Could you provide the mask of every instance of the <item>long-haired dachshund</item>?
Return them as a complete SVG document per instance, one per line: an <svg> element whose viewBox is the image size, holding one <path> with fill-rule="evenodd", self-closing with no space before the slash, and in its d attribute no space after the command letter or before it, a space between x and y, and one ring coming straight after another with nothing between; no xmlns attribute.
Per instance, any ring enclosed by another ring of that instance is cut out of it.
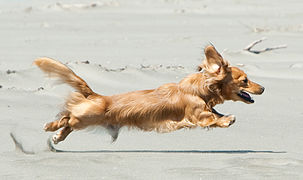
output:
<svg viewBox="0 0 303 180"><path fill-rule="evenodd" d="M235 121L235 115L230 115L226 116L219 113L212 108L217 104L222 104L225 100L242 101L248 104L255 102L248 93L257 94L262 94L264 90L263 87L249 80L244 72L238 68L230 66L228 62L219 54L213 46L207 46L204 51L206 58L200 66L201 72L189 75L183 79L178 83L173 83L165 84L155 89L136 91L116 95L108 96L100 95L92 91L85 81L74 73L71 69L59 62L48 58L42 58L35 60L35 64L42 70L52 77L56 77L73 87L77 91L70 94L66 102L64 109L60 114L60 118L52 122L48 123L44 126L44 131L56 131L61 129L52 139L55 144L63 140L74 130L78 130L83 129L89 126L101 126L107 128L115 141L118 136L119 129L124 126L138 128L145 131L170 132L183 128L208 127L220 127L225 128L231 126Z"/></svg>

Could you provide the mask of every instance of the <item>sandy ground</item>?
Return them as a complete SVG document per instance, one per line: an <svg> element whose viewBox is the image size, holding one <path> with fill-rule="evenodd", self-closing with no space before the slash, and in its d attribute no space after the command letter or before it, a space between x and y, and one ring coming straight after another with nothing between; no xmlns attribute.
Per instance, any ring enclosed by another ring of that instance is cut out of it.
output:
<svg viewBox="0 0 303 180"><path fill-rule="evenodd" d="M301 0L283 1L241 1L207 0L203 1L191 0L136 0L98 1L91 3L84 1L66 1L62 2L30 0L26 1L0 0L0 116L0 173L1 179L303 179L303 172L303 133L303 95L303 53L302 49L303 35L303 5ZM245 70L251 79L265 86L266 90L262 96L255 96L256 103L249 105L238 102L228 102L215 108L223 113L236 115L238 121L229 129L215 129L207 131L203 129L183 130L167 134L161 134L123 129L116 143L110 144L110 138L103 130L97 129L73 133L55 148L70 151L88 151L84 153L56 153L48 151L47 140L53 133L46 133L42 131L43 124L54 119L67 94L72 90L68 86L55 84L44 76L32 63L37 57L48 56L65 62L76 72L87 81L96 92L106 95L134 90L154 88L164 83L177 82L185 76L194 72L203 57L202 48L211 41L227 60ZM248 43L263 37L269 38L255 48L287 44L288 48L255 55L242 50ZM12 133L27 153L17 151L9 133ZM150 150L150 152L118 152L104 153L99 150L117 150L121 151ZM162 150L169 150L173 152L158 152ZM82 63L89 60L89 64Z"/></svg>

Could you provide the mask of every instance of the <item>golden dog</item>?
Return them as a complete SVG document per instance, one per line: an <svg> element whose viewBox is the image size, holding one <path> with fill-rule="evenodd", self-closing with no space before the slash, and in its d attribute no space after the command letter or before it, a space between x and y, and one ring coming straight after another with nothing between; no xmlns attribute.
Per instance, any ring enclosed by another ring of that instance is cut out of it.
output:
<svg viewBox="0 0 303 180"><path fill-rule="evenodd" d="M173 83L165 84L155 89L149 90L144 90L109 96L100 95L92 91L85 81L75 74L71 69L59 62L48 58L42 58L35 60L35 64L42 70L52 77L56 77L73 87L78 92L73 92L69 97L66 102L64 110L60 114L60 118L52 122L48 123L44 126L44 131L56 131L62 128L52 139L55 144L63 140L74 130L78 130L83 129L89 126L102 126L108 129L113 138L114 142L118 136L119 129L124 126L138 128L145 131L169 132L183 128L206 127L228 127L235 122L235 115L224 116L212 108L217 104L222 104L225 100L242 101L249 104L255 102L248 93L257 94L262 94L264 90L263 87L249 80L244 72L236 67L231 67L227 61L223 59L213 46L207 46L204 51L206 58L200 66L204 71L192 74L182 80L178 83Z"/></svg>

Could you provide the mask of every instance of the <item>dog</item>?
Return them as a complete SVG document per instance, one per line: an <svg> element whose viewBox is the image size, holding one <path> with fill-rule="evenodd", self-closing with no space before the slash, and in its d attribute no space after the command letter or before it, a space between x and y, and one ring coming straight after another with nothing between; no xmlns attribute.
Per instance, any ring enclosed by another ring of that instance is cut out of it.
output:
<svg viewBox="0 0 303 180"><path fill-rule="evenodd" d="M220 104L227 100L240 101L250 104L255 102L248 93L260 95L264 92L264 87L256 83L249 80L244 72L236 67L232 67L217 51L214 46L210 45L204 48L205 58L200 66L201 71L187 76L178 83L170 83L162 85L156 89L135 91L117 95L107 96L97 94L88 86L86 82L65 65L55 60L48 58L40 58L34 61L34 64L51 77L55 77L73 87L76 91L71 93L67 99L64 107L58 119L44 125L44 131L56 131L61 129L52 139L54 144L61 142L74 130L80 130L92 126L101 126L106 128L112 137L113 141L117 139L120 128L124 127L137 128L146 131L169 132L185 128L206 127L217 127L226 128L232 125L235 121L235 115L224 115L217 112L214 108L215 105Z"/></svg>

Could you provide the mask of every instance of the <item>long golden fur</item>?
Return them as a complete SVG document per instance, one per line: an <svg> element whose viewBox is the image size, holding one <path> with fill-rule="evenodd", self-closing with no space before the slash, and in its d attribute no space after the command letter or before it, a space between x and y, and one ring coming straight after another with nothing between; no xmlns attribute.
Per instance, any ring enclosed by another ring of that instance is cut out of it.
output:
<svg viewBox="0 0 303 180"><path fill-rule="evenodd" d="M169 132L183 128L206 127L228 127L235 122L235 115L224 116L212 108L217 104L222 104L225 100L242 101L249 104L254 102L247 92L254 94L262 94L264 90L263 87L247 79L247 75L241 70L236 67L231 67L227 61L223 59L213 46L209 46L205 48L205 54L206 58L200 66L203 71L198 73L192 74L182 80L178 83L173 83L165 84L155 89L149 90L135 91L117 95L107 96L100 95L92 91L85 81L78 76L66 66L59 62L48 58L42 58L35 60L35 64L42 70L52 77L56 77L73 87L76 91L71 94L66 101L65 108L61 113L59 119L49 123L44 126L45 131L56 131L61 129L53 138L54 144L62 141L74 130L84 129L89 126L102 126L108 129L114 140L118 137L119 129L124 126L138 128L145 131Z"/></svg>

